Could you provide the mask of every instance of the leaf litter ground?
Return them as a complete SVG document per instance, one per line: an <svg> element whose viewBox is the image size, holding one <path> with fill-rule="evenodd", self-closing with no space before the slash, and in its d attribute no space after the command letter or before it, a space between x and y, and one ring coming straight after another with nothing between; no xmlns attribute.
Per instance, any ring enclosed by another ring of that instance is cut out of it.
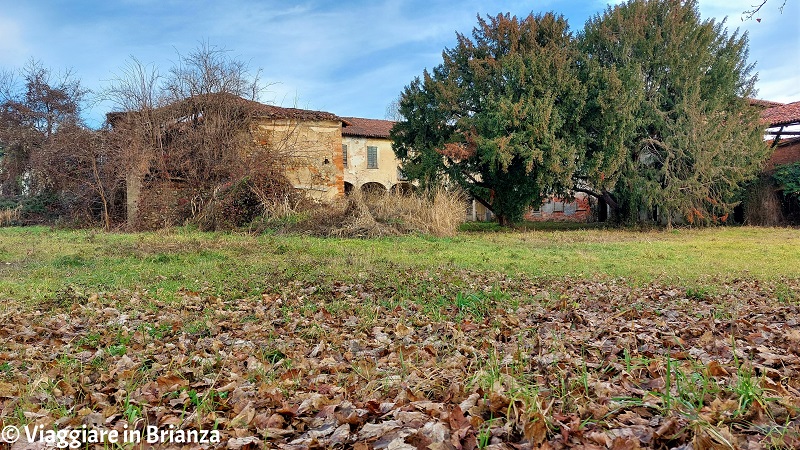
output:
<svg viewBox="0 0 800 450"><path fill-rule="evenodd" d="M183 291L178 301L166 302L149 292L91 293L75 288L35 307L8 304L0 316L0 412L4 425L72 429L87 425L107 429L141 429L147 425L221 431L223 448L495 449L643 449L800 448L800 308L797 301L797 281L736 280L709 290L660 285L631 285L623 280L563 278L539 280L454 269L440 271L396 276L393 281L316 284L292 281L254 298L225 299L204 291ZM193 448L189 445L161 443L157 448ZM45 448L1 444L0 448Z"/></svg>

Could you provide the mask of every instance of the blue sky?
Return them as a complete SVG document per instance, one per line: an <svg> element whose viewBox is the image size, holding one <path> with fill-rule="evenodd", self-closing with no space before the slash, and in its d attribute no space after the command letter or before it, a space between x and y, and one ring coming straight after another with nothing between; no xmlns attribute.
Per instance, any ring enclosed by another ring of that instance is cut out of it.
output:
<svg viewBox="0 0 800 450"><path fill-rule="evenodd" d="M254 69L262 68L262 80L271 84L260 100L267 103L328 111L343 116L384 118L387 106L415 76L440 63L442 50L455 44L455 31L470 33L478 15L508 12L519 16L552 10L567 16L573 31L581 30L587 18L602 11L609 2L597 0L575 2L555 0L534 1L420 0L327 1L183 0L0 0L0 69L18 69L33 57L55 71L70 69L89 89L98 90L134 56L145 64L153 64L165 75L177 55L189 53L203 41L230 51L232 56L247 62ZM742 13L756 0L700 0L701 17L728 18L728 30L738 27L750 33L750 61L757 63L759 98L786 102L800 100L800 70L796 67L800 50L800 0L788 0L781 14L782 0L769 0L755 20L742 22ZM88 106L85 113L90 125L97 126L112 105L101 103Z"/></svg>

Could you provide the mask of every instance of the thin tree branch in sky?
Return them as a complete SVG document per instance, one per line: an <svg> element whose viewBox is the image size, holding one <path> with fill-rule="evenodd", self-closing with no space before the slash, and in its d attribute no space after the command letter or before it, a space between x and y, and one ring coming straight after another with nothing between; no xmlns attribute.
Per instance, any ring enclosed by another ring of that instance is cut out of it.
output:
<svg viewBox="0 0 800 450"><path fill-rule="evenodd" d="M751 5L752 9L743 11L742 21L752 19L762 8L769 0L762 0L760 4L756 5ZM782 14L787 0L784 0L779 9ZM760 18L755 19L760 22Z"/></svg>

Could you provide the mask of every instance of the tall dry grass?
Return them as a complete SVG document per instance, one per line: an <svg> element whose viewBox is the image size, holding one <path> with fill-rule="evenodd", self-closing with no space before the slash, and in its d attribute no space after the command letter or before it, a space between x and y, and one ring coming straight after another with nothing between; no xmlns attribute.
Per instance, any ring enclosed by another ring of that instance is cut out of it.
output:
<svg viewBox="0 0 800 450"><path fill-rule="evenodd" d="M397 193L375 194L355 190L347 197L328 205L310 205L303 212L303 220L291 224L286 230L293 232L304 232L320 236L369 238L417 233L436 236L450 236L456 233L459 226L466 218L466 199L463 194L440 189L422 191L410 194ZM300 212L295 208L287 208L287 212L296 216Z"/></svg>
<svg viewBox="0 0 800 450"><path fill-rule="evenodd" d="M392 226L402 233L415 232L437 236L447 236L455 234L460 224L465 221L467 203L464 195L448 191L442 188L429 191L405 195L401 193L390 193L383 195L366 195L363 201L376 221L385 224ZM360 201L356 196L355 201Z"/></svg>
<svg viewBox="0 0 800 450"><path fill-rule="evenodd" d="M19 220L21 211L22 209L22 205L20 205L15 208L11 209L7 209L0 211L0 226L5 226L13 223Z"/></svg>

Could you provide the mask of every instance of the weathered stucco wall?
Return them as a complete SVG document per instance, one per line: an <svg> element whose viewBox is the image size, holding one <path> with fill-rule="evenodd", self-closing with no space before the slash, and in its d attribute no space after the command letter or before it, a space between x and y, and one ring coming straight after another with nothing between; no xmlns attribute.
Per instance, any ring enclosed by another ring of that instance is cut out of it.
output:
<svg viewBox="0 0 800 450"><path fill-rule="evenodd" d="M347 146L348 159L347 165L344 169L344 181L351 184L357 189L367 183L380 183L385 189L389 190L397 184L404 181L398 178L398 168L400 164L395 155L391 144L391 140L382 138L375 138L344 136L341 143ZM377 168L368 168L368 146L377 147Z"/></svg>
<svg viewBox="0 0 800 450"><path fill-rule="evenodd" d="M281 119L256 119L252 131L256 143L284 155L287 162L285 174L295 188L318 200L331 200L344 194L344 188L341 144L342 142L341 123L334 121L301 121Z"/></svg>

